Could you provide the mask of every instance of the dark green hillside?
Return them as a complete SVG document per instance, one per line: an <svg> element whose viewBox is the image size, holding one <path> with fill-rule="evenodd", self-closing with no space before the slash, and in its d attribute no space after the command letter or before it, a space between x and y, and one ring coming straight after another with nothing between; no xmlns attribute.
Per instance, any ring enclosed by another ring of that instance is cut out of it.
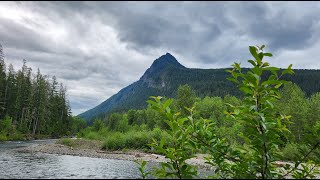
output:
<svg viewBox="0 0 320 180"><path fill-rule="evenodd" d="M229 73L225 72L226 69L201 69L187 68L180 64L171 54L167 53L154 61L153 63L139 80L121 90L117 93L96 107L83 113L78 116L88 120L97 117L103 116L111 112L120 111L126 111L130 109L141 109L146 107L147 105L146 101L149 96L155 96L159 95L169 97L175 97L176 89L180 86L178 85L189 84L194 91L198 97L212 96L220 96L222 97L228 94L239 97L241 94L237 89L234 83L226 80L227 77L231 77ZM288 78L284 76L284 79L290 80L299 85L308 96L315 92L320 92L320 70L294 70L296 74Z"/></svg>

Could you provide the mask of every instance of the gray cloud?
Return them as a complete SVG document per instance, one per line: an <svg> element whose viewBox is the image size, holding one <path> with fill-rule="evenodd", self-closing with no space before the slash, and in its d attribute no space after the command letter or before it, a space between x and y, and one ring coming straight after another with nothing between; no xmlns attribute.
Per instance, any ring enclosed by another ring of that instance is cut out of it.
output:
<svg viewBox="0 0 320 180"><path fill-rule="evenodd" d="M17 71L22 65L22 59L27 59L27 65L31 67L35 73L38 67L43 74L56 75L59 81L67 86L70 102L74 116L99 104L126 86L137 80L152 63L156 58L168 52L174 55L180 63L191 68L219 68L228 67L236 61L248 66L247 60L250 56L248 50L249 45L267 44L266 50L272 51L275 56L269 60L274 65L284 67L292 63L295 68L320 68L317 52L320 47L319 38L320 19L319 2L185 2L87 2L0 2L0 42L4 47L7 63L12 63Z"/></svg>

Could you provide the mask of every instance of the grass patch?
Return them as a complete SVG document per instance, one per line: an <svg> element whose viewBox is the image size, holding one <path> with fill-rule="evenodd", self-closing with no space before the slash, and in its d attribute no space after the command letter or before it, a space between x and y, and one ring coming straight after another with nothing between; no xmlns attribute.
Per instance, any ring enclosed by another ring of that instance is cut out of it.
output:
<svg viewBox="0 0 320 180"><path fill-rule="evenodd" d="M75 145L72 139L67 138L63 138L62 140L61 138L61 144L66 145L64 146L74 147Z"/></svg>
<svg viewBox="0 0 320 180"><path fill-rule="evenodd" d="M170 137L167 132L164 131L157 128L156 128L152 131L138 131L132 130L128 132L124 133L117 132L111 133L109 135L105 140L102 147L103 150L112 150L133 149L137 149L142 150L146 152L154 152L148 144L150 144L153 142L152 139L161 140L159 139L164 138L166 143L169 144L171 141Z"/></svg>
<svg viewBox="0 0 320 180"><path fill-rule="evenodd" d="M78 139L63 138L56 141L56 144L60 144L71 147L75 148L84 149L93 149L100 150L102 146L103 142L98 140L79 139Z"/></svg>

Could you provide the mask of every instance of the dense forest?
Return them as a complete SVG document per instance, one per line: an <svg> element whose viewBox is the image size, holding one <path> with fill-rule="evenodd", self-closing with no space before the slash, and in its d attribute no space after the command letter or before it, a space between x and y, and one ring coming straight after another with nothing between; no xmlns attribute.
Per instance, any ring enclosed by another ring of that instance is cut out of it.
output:
<svg viewBox="0 0 320 180"><path fill-rule="evenodd" d="M37 74L32 73L32 69L28 67L25 60L23 60L22 68L16 72L10 63L7 69L5 58L2 46L0 44L0 140L9 140L49 137L57 137L75 134L80 128L84 128L86 124L84 121L71 115L71 109L68 101L66 97L66 89L64 85L58 82L55 76L51 78L47 75L41 75L39 68L36 73Z"/></svg>

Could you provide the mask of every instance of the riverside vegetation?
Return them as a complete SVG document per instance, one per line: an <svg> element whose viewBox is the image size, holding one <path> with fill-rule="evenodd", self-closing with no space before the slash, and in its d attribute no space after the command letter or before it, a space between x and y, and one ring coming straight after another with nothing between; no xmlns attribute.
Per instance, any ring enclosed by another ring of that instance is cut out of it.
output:
<svg viewBox="0 0 320 180"><path fill-rule="evenodd" d="M159 178L191 178L197 176L197 168L185 162L197 153L204 153L210 155L206 158L206 162L214 167L211 178L284 178L288 177L299 178L312 178L319 173L319 158L320 108L320 92L307 97L300 87L290 82L280 79L286 74L293 74L292 65L285 69L270 66L263 58L272 54L263 52L264 45L260 47L250 46L249 50L255 60L247 60L254 67L243 73L239 63L233 63L233 69L227 71L232 75L227 80L235 83L244 96L239 98L233 96L197 98L190 86L186 85L178 87L176 98L154 97L147 101L149 105L145 110L130 110L125 113L114 113L103 119L96 119L92 126L79 132L78 137L103 141L102 149L113 150L124 150L128 148L134 148L165 155L170 161L161 164L161 167L150 172L145 172L146 163L142 162L140 167L143 177L147 177L150 173ZM280 167L275 161L293 161L293 165L287 164Z"/></svg>

